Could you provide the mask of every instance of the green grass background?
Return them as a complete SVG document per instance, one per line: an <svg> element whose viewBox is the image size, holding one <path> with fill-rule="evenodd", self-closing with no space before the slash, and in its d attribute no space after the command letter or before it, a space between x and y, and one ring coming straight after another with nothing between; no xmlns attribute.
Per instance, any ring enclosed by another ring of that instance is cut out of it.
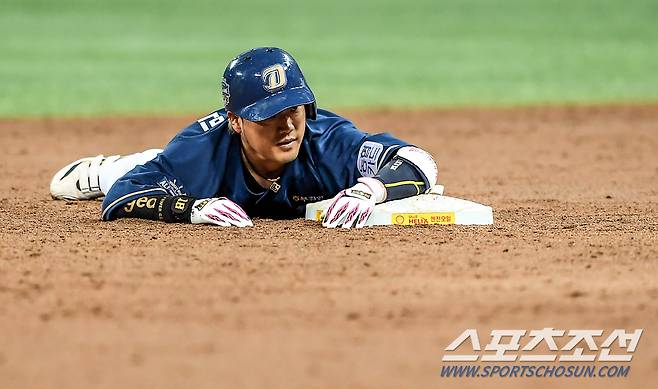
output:
<svg viewBox="0 0 658 389"><path fill-rule="evenodd" d="M238 53L253 46L274 45L287 49L298 59L321 105L332 109L348 107L397 107L579 103L658 100L658 1L654 0L504 0L404 1L382 0L284 1L60 0L3 0L0 4L0 117L47 116L201 113L220 106L219 79L227 62Z"/></svg>

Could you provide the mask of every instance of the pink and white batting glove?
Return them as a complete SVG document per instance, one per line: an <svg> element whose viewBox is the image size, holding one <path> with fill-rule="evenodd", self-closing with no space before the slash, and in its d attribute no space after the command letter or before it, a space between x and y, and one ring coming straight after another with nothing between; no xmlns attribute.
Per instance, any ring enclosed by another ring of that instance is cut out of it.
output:
<svg viewBox="0 0 658 389"><path fill-rule="evenodd" d="M376 204L381 202L385 199L386 191L382 182L373 178L365 177L360 177L356 185L341 191L334 197L332 202L323 215L323 226L329 228L334 228L339 226L343 228L362 228L366 223Z"/></svg>
<svg viewBox="0 0 658 389"><path fill-rule="evenodd" d="M236 203L224 197L219 198L211 198L196 200L193 205L190 220L192 224L212 224L226 227L230 226L245 227L250 227L254 225L251 220L244 210Z"/></svg>

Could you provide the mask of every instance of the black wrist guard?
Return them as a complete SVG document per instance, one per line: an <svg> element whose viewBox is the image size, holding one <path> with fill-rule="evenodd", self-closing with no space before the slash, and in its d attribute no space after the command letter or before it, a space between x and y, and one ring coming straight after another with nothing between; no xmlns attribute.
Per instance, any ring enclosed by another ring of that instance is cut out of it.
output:
<svg viewBox="0 0 658 389"><path fill-rule="evenodd" d="M195 198L187 196L170 196L162 194L151 195L143 196L128 202L116 210L116 218L136 218L154 220L158 220L168 222L179 222L190 223L190 217L192 208Z"/></svg>
<svg viewBox="0 0 658 389"><path fill-rule="evenodd" d="M181 195L179 196L166 196L159 205L158 214L160 220L164 220L166 222L191 223L191 217L192 207L196 199L188 196Z"/></svg>

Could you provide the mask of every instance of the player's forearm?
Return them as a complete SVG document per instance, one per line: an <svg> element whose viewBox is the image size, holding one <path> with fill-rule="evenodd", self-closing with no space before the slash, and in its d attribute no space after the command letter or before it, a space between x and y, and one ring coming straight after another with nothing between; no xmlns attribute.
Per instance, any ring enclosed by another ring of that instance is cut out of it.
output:
<svg viewBox="0 0 658 389"><path fill-rule="evenodd" d="M120 218L136 218L162 221L172 223L190 223L192 206L196 199L188 196L173 196L162 194L143 196L128 202L116 208L113 214L113 219Z"/></svg>
<svg viewBox="0 0 658 389"><path fill-rule="evenodd" d="M116 209L108 220L119 218L137 218L175 223L212 224L227 227L231 226L244 227L254 226L252 221L243 209L236 203L224 197L198 199L183 195L173 196L161 194L143 196L123 204Z"/></svg>
<svg viewBox="0 0 658 389"><path fill-rule="evenodd" d="M412 146L407 146L400 149L393 158L382 167L374 178L378 181L382 183L385 189L383 199L379 198L377 202L381 202L395 200L409 197L428 192L436 182L438 171L436 164L431 155L423 150Z"/></svg>

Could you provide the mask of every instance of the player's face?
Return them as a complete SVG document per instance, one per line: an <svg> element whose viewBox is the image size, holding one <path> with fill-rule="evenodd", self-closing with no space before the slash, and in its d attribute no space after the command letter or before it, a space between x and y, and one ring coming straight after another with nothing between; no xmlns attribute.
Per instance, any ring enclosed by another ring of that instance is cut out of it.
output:
<svg viewBox="0 0 658 389"><path fill-rule="evenodd" d="M304 106L297 106L286 110L271 118L260 122L253 122L233 115L231 122L235 131L240 134L245 153L250 162L262 173L272 172L276 174L283 166L297 158L305 131L306 115Z"/></svg>

